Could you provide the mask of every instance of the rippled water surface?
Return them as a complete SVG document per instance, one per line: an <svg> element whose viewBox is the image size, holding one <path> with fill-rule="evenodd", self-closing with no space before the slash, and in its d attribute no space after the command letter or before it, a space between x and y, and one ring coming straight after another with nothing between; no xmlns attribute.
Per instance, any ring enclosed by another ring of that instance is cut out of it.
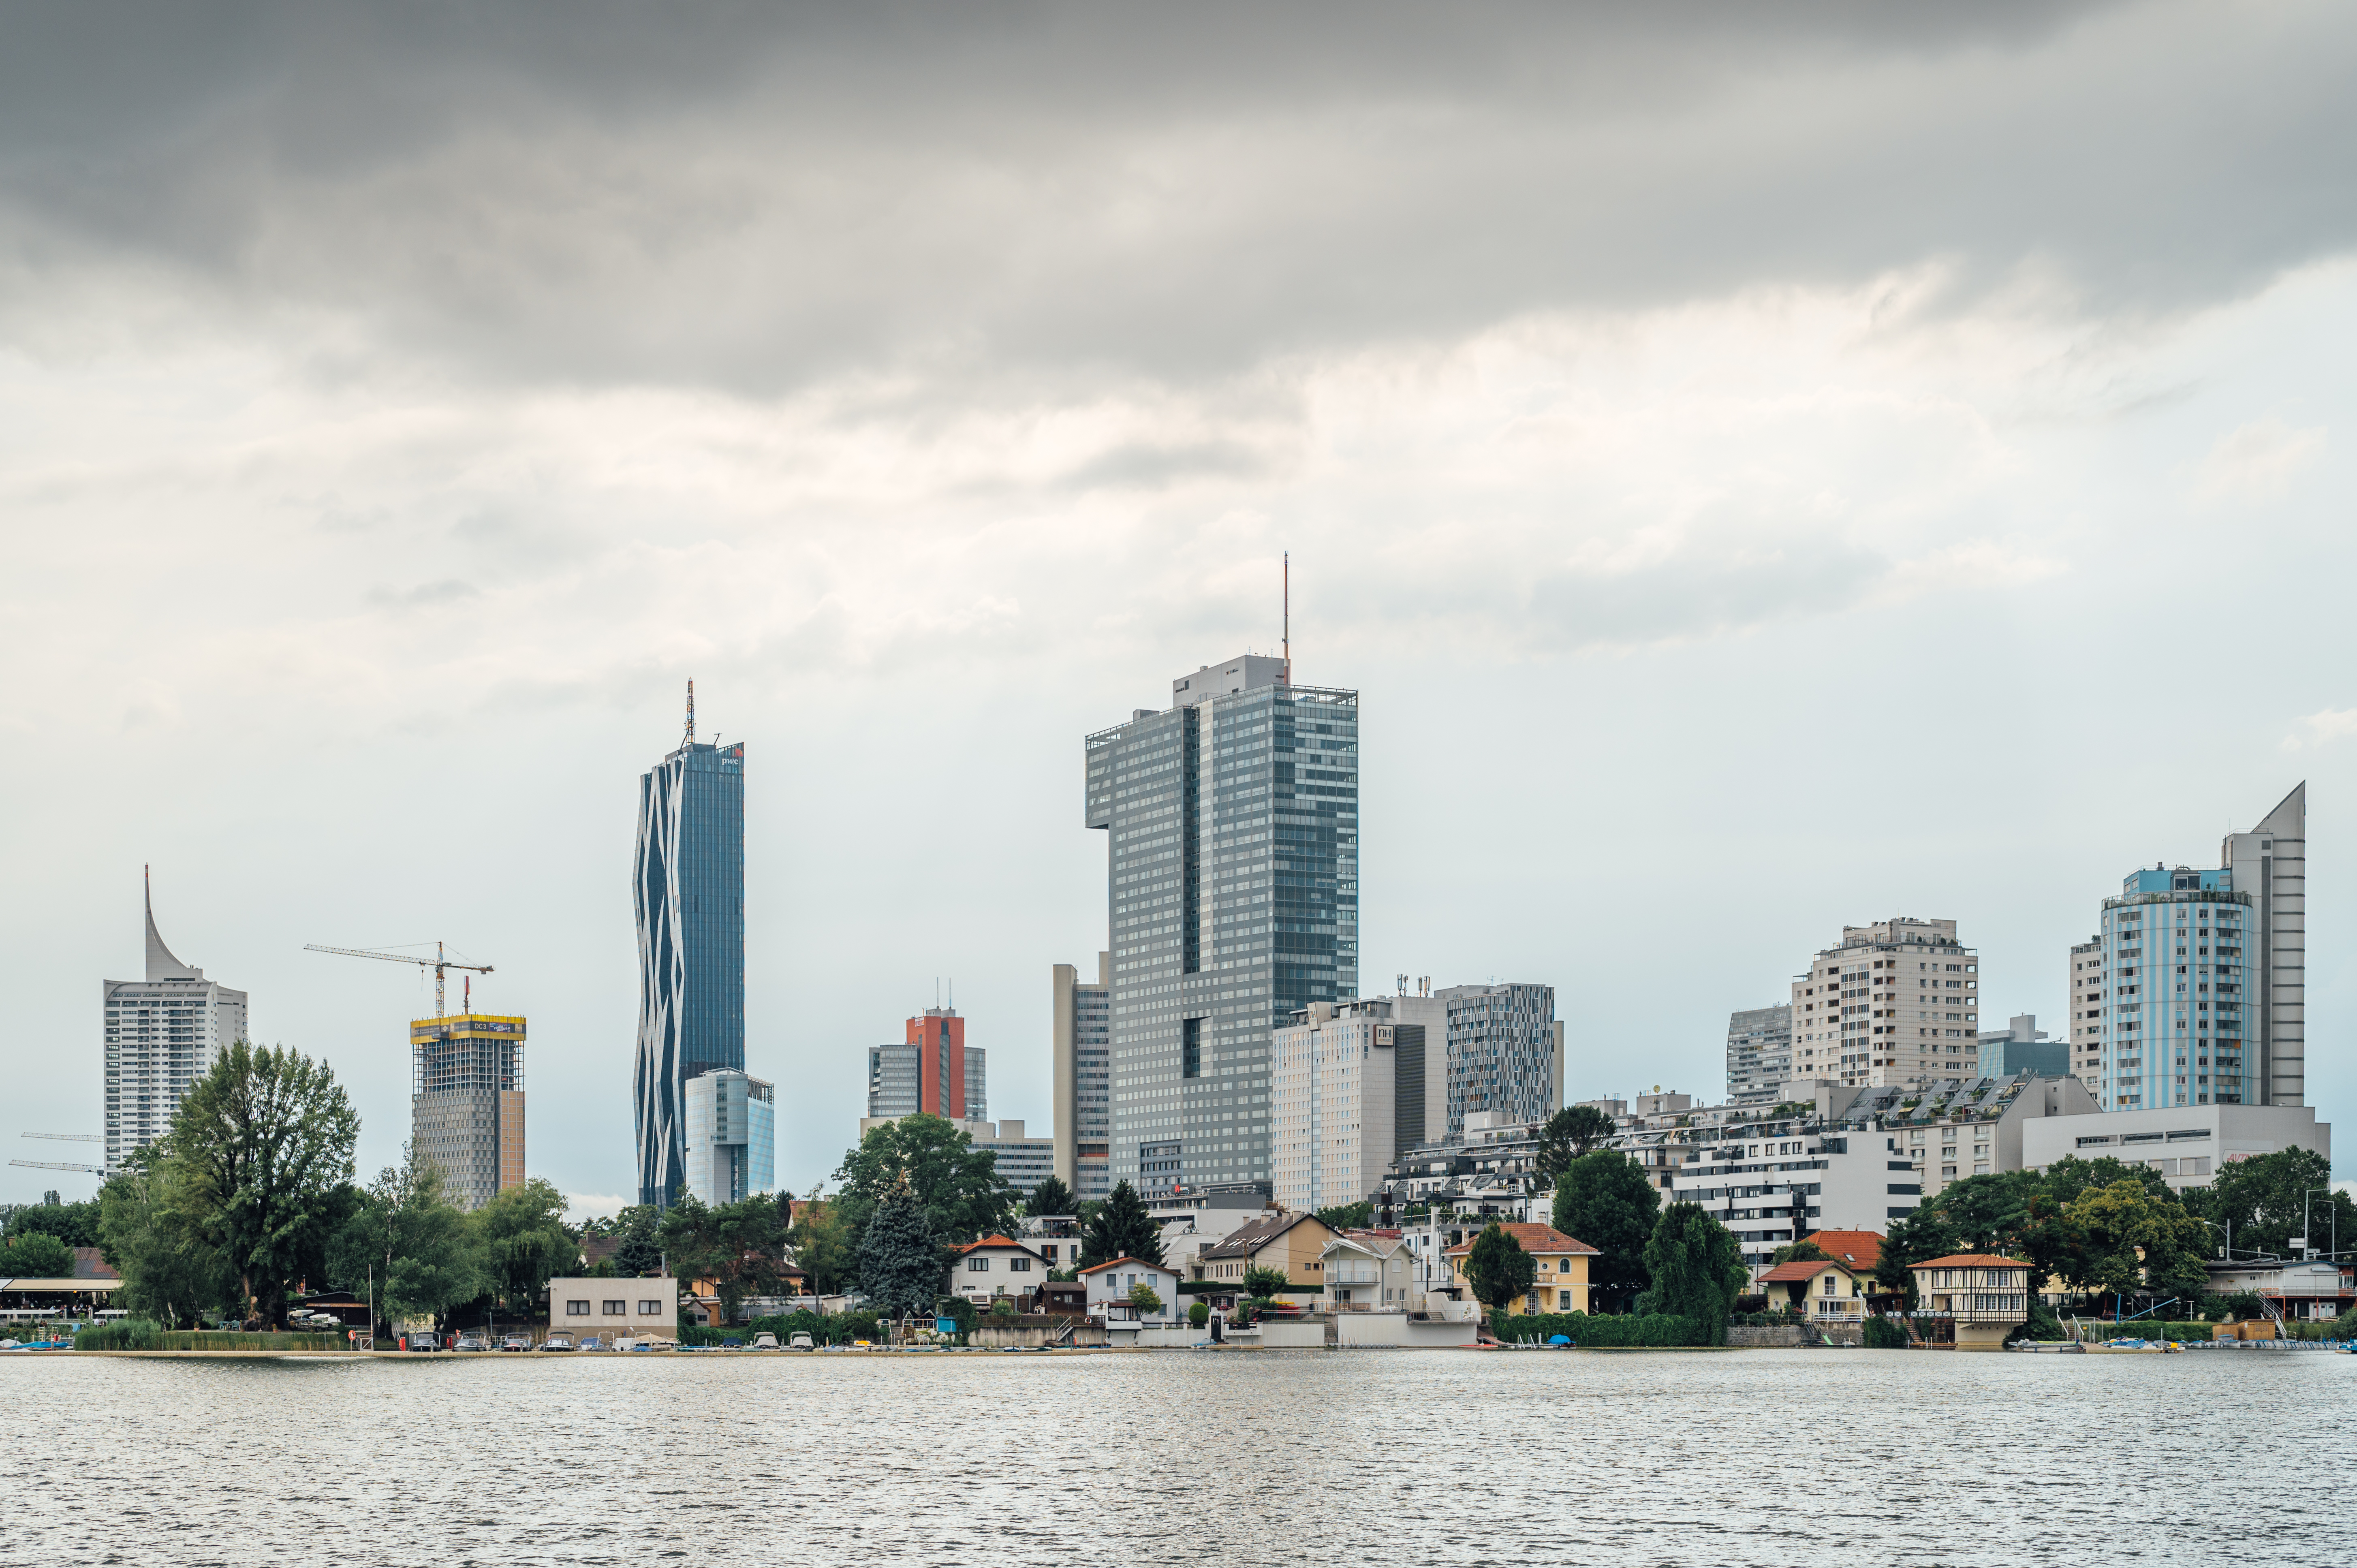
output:
<svg viewBox="0 0 2357 1568"><path fill-rule="evenodd" d="M10 1415L0 1563L638 1563L668 1557L731 1563L1364 1564L1424 1563L2349 1563L2357 1561L2357 1509L2338 1484L2357 1397L2357 1358L2320 1353L2192 1353L2166 1359L1752 1350L1722 1354L1168 1353L1092 1357L485 1357L355 1361L5 1358L0 1384Z"/></svg>

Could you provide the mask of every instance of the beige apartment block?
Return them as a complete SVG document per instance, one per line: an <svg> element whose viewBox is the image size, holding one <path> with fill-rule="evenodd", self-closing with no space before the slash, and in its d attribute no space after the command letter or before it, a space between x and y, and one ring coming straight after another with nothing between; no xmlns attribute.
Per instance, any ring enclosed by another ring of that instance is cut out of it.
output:
<svg viewBox="0 0 2357 1568"><path fill-rule="evenodd" d="M2072 945L2070 961L2069 1060L2071 1072L2093 1094L2100 1094L2105 985L2102 941L2093 938L2087 942Z"/></svg>
<svg viewBox="0 0 2357 1568"><path fill-rule="evenodd" d="M1820 951L1791 985L1792 1078L1868 1087L1902 1085L1977 1072L1978 974L1976 951L1959 945L1954 920L1895 918L1867 927L1844 927L1841 942Z"/></svg>

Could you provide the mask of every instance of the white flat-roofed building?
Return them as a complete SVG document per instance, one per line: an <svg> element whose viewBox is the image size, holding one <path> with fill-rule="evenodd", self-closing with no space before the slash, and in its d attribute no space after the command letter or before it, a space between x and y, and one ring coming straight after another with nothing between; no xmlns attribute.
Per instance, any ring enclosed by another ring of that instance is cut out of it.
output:
<svg viewBox="0 0 2357 1568"><path fill-rule="evenodd" d="M549 1331L568 1333L576 1337L677 1337L679 1280L669 1277L564 1277L552 1279L548 1284Z"/></svg>
<svg viewBox="0 0 2357 1568"><path fill-rule="evenodd" d="M2151 1166L2175 1188L2207 1186L2223 1164L2295 1147L2307 1148L2330 1160L2330 1124L2319 1122L2312 1107L2214 1104L2103 1112L2050 1118L2024 1124L2022 1160L2027 1168L2041 1170L2067 1155L2091 1160L2106 1155Z"/></svg>
<svg viewBox="0 0 2357 1568"><path fill-rule="evenodd" d="M1392 999L1378 998L1332 1004L1316 1004L1293 1015L1290 1026L1272 1031L1270 1075L1271 1175L1276 1199L1286 1208L1308 1210L1361 1200L1383 1186L1384 1171L1402 1151L1417 1142L1426 1122L1426 1055L1432 1036L1426 1026L1395 1023Z"/></svg>

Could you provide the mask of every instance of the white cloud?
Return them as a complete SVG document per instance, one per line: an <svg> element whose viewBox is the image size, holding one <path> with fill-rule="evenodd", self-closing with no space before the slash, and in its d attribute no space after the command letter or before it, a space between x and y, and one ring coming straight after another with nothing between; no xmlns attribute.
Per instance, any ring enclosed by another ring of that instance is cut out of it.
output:
<svg viewBox="0 0 2357 1568"><path fill-rule="evenodd" d="M576 1224L593 1218L612 1218L624 1208L631 1206L633 1200L619 1195L606 1195L566 1193L566 1218Z"/></svg>
<svg viewBox="0 0 2357 1568"><path fill-rule="evenodd" d="M2283 496L2294 477L2324 451L2327 432L2319 427L2294 427L2272 417L2244 424L2219 440L2201 463L2195 492L2201 499L2213 502L2265 500Z"/></svg>
<svg viewBox="0 0 2357 1568"><path fill-rule="evenodd" d="M2327 709L2306 716L2298 721L2301 729L2284 737L2281 747L2287 751L2296 751L2310 746L2321 746L2357 734L2357 708L2336 710Z"/></svg>

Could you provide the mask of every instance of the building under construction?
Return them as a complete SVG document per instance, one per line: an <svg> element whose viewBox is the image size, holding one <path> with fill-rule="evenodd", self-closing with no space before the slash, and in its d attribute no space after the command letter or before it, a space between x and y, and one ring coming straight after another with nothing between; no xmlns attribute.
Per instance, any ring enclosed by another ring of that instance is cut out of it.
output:
<svg viewBox="0 0 2357 1568"><path fill-rule="evenodd" d="M411 1024L414 1153L418 1158L431 1160L446 1175L450 1200L465 1210L476 1209L499 1192L525 1180L524 1017L468 1014L415 1020Z"/></svg>

